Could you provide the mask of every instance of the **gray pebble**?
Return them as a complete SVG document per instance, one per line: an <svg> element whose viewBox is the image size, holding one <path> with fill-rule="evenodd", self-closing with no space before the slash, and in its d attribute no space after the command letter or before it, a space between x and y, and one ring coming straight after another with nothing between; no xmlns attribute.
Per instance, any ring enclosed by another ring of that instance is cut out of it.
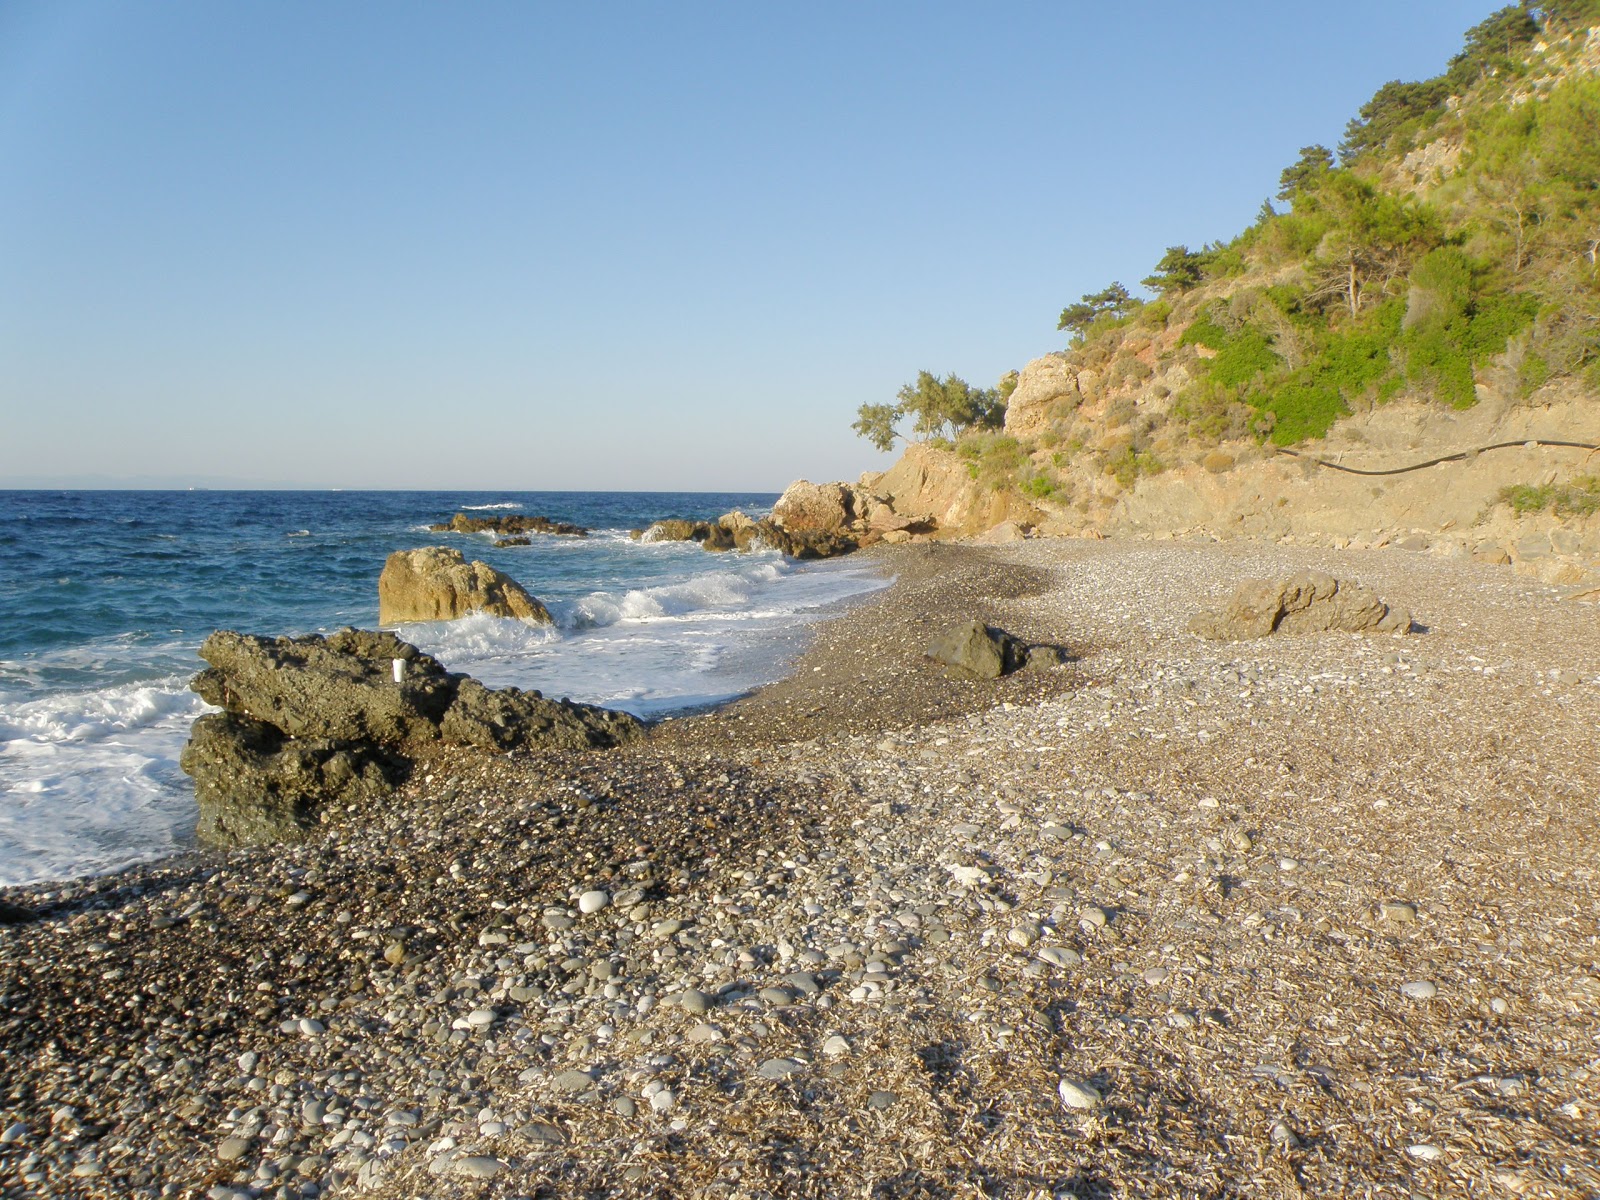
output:
<svg viewBox="0 0 1600 1200"><path fill-rule="evenodd" d="M587 1090L594 1083L592 1078L587 1072L571 1069L558 1074L553 1081L555 1087L563 1092L574 1094Z"/></svg>
<svg viewBox="0 0 1600 1200"><path fill-rule="evenodd" d="M877 1110L889 1108L898 1102L899 1098L897 1094L891 1091L881 1090L875 1090L869 1097L867 1103L867 1109Z"/></svg>
<svg viewBox="0 0 1600 1200"><path fill-rule="evenodd" d="M216 1152L219 1160L225 1162L231 1162L240 1159L249 1151L251 1143L247 1138L232 1136L225 1139L219 1144Z"/></svg>
<svg viewBox="0 0 1600 1200"><path fill-rule="evenodd" d="M693 1015L704 1015L712 1006L712 998L704 992L697 989L687 989L678 995L677 1000L680 1007L685 1011Z"/></svg>
<svg viewBox="0 0 1600 1200"><path fill-rule="evenodd" d="M765 1079L774 1080L782 1080L802 1070L804 1066L795 1060L787 1058L775 1058L763 1062L758 1069L758 1074Z"/></svg>
<svg viewBox="0 0 1600 1200"><path fill-rule="evenodd" d="M492 1178L504 1168L505 1164L495 1157L483 1155L469 1155L455 1160L450 1166L453 1173L467 1178L484 1179Z"/></svg>

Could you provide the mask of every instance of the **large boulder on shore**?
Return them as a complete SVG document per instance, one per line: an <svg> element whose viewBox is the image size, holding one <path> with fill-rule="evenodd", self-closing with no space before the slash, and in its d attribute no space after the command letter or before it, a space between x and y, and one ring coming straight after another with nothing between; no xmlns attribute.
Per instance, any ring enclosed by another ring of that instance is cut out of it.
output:
<svg viewBox="0 0 1600 1200"><path fill-rule="evenodd" d="M1222 607L1195 615L1188 624L1189 631L1211 640L1241 640L1265 637L1274 633L1354 632L1409 633L1413 621L1408 611L1388 606L1369 588L1316 571L1307 571L1276 581L1245 580Z"/></svg>
<svg viewBox="0 0 1600 1200"><path fill-rule="evenodd" d="M380 624L455 619L479 610L493 616L516 618L539 623L550 623L552 618L544 605L508 576L482 561L467 562L459 551L449 547L426 547L395 552L388 557L378 580Z"/></svg>
<svg viewBox="0 0 1600 1200"><path fill-rule="evenodd" d="M391 634L347 629L329 636L271 639L222 630L210 636L199 651L209 665L190 684L205 700L225 710L197 721L179 764L195 779L202 841L238 845L298 838L346 804L381 796L409 776L415 758L446 745L504 751L535 748L570 750L613 747L642 737L642 726L630 715L510 688L495 691L464 675L449 672L437 660Z"/></svg>
<svg viewBox="0 0 1600 1200"><path fill-rule="evenodd" d="M845 529L856 520L855 491L847 484L836 482L817 484L802 479L794 482L787 488L774 507L771 519L775 525L793 534L833 534Z"/></svg>

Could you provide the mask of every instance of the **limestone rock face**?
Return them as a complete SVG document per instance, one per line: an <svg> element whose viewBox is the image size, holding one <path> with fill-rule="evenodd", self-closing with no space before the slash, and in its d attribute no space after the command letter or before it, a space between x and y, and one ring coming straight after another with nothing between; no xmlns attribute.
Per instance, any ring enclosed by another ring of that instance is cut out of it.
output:
<svg viewBox="0 0 1600 1200"><path fill-rule="evenodd" d="M794 482L786 490L773 509L772 523L791 533L805 534L810 533L833 534L845 529L857 519L854 507L855 492L849 485L838 482L815 484L803 479Z"/></svg>
<svg viewBox="0 0 1600 1200"><path fill-rule="evenodd" d="M1019 439L1036 437L1047 428L1052 418L1052 410L1061 402L1077 403L1081 398L1077 373L1072 367L1066 355L1058 353L1043 356L1028 363L1020 374L1017 386L1008 401L1004 426L1006 433Z"/></svg>
<svg viewBox="0 0 1600 1200"><path fill-rule="evenodd" d="M1268 636L1273 633L1357 632L1408 633L1413 622L1409 611L1390 608L1369 587L1339 580L1322 572L1306 571L1279 581L1245 580L1222 608L1198 614L1188 624L1189 631L1212 640L1242 640Z"/></svg>
<svg viewBox="0 0 1600 1200"><path fill-rule="evenodd" d="M877 483L877 489L895 513L914 522L907 529L936 529L943 535L978 534L1010 519L1026 526L1038 526L1042 514L1018 495L1006 490L991 490L971 478L966 461L951 451L924 444L913 444Z"/></svg>
<svg viewBox="0 0 1600 1200"><path fill-rule="evenodd" d="M213 844L240 845L301 838L347 804L382 796L410 775L415 757L436 746L470 746L501 751L530 748L571 750L619 745L642 737L642 727L632 716L509 688L496 692L465 676L448 672L437 660L390 634L350 629L328 636L270 639L220 630L203 643L200 654L210 665L190 684L203 698L225 710L197 720L179 763L196 780L200 838Z"/></svg>
<svg viewBox="0 0 1600 1200"><path fill-rule="evenodd" d="M996 525L978 536L975 540L984 544L1002 544L1024 540L1027 536L1025 529L1016 522L1008 519Z"/></svg>
<svg viewBox="0 0 1600 1200"><path fill-rule="evenodd" d="M392 624L406 621L455 619L474 611L548 624L552 619L544 606L511 577L480 561L467 562L459 551L448 547L429 547L391 553L378 580L380 624Z"/></svg>

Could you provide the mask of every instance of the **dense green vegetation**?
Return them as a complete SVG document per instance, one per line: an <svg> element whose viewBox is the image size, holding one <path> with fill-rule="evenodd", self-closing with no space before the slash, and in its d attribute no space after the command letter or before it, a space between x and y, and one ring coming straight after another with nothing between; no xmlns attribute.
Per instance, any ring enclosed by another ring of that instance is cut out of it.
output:
<svg viewBox="0 0 1600 1200"><path fill-rule="evenodd" d="M1171 409L1190 437L1206 440L1252 432L1283 445L1323 435L1341 415L1408 391L1460 409L1474 405L1483 374L1498 361L1508 365L1525 395L1557 377L1576 376L1600 387L1600 79L1575 73L1551 86L1540 43L1600 22L1600 0L1503 7L1467 32L1462 52L1433 80L1386 83L1352 121L1337 155L1320 145L1307 146L1282 174L1277 195L1286 211L1266 205L1255 223L1235 239L1199 251L1170 247L1144 285L1161 296L1163 325L1188 324L1177 345L1198 348L1193 380ZM1140 302L1115 284L1061 314L1080 351L1115 335L1140 311ZM1406 180L1400 160L1434 138L1459 149L1459 161L1449 179Z"/></svg>

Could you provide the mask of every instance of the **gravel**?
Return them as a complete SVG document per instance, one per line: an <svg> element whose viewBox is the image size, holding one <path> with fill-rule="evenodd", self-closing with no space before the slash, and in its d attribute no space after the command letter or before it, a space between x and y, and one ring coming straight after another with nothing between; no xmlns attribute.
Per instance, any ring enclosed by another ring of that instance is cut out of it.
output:
<svg viewBox="0 0 1600 1200"><path fill-rule="evenodd" d="M639 748L580 755L440 756L392 800L352 812L303 845L181 857L117 875L7 892L39 919L0 928L0 1179L36 1197L579 1196L1216 1194L1595 1194L1599 1159L1600 847L1592 816L1599 793L1600 637L1593 610L1497 569L1422 555L1181 544L1027 542L1001 548L905 547L879 556L900 578L890 591L821 628L788 679L713 714L661 724ZM1185 619L1249 576L1309 567L1371 585L1428 627L1410 638L1322 635L1214 645L1181 633ZM920 655L942 623L972 617L1071 652L1065 666L986 682L951 678Z"/></svg>

